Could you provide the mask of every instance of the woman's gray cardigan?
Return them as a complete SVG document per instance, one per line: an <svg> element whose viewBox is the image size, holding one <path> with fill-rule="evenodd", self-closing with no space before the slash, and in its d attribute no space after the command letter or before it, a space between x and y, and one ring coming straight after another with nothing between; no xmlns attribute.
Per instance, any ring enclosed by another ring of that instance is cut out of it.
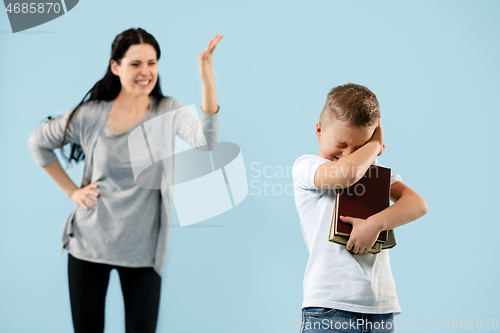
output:
<svg viewBox="0 0 500 333"><path fill-rule="evenodd" d="M65 143L73 142L81 145L85 155L83 175L81 189L91 183L92 176L93 150L98 138L106 123L113 101L91 101L83 104L72 118L66 136ZM173 117L161 117L167 121L161 127L170 130L164 134L165 140L164 152L174 155L175 136L178 135L191 146L198 147L208 144L213 148L218 140L220 125L218 121L218 112L214 114L209 114L202 112L199 120L192 112L185 108L179 112L175 112ZM30 138L29 146L38 166L45 166L56 161L57 157L53 150L60 147L70 110L66 113L41 125ZM170 194L167 181L162 181L167 177L173 180L173 164L164 169L169 171L169 175L162 174L162 179L160 192L162 201L157 245L154 263L154 270L161 276L166 262L169 243L169 229L172 218L172 208L173 201ZM153 105L157 112L152 114L152 118L170 111L178 109L185 106L173 97L164 97L157 106L155 100L151 98ZM62 236L62 253L69 240L69 235L73 230L73 220L78 204L66 220ZM171 162L173 159L164 159ZM201 120L201 127L198 125Z"/></svg>

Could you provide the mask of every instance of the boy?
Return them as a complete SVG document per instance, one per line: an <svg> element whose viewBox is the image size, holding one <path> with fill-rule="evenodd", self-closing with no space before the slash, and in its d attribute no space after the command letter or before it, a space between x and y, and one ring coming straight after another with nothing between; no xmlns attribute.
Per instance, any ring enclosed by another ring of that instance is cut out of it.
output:
<svg viewBox="0 0 500 333"><path fill-rule="evenodd" d="M375 94L362 85L347 84L334 88L328 93L326 103L316 127L316 134L320 144L319 155L304 155L297 159L293 167L294 195L305 243L310 254L304 277L301 332L362 332L366 329L376 332L393 332L393 316L401 313L389 262L389 250L383 250L377 254L368 253L381 231L395 228L419 218L427 213L426 203L418 194L402 182L399 175L391 174L390 198L394 204L365 220L341 216L342 220L354 226L346 246L328 241L328 239L337 189L349 187L358 181L372 164L380 165L376 159L384 149L379 107Z"/></svg>

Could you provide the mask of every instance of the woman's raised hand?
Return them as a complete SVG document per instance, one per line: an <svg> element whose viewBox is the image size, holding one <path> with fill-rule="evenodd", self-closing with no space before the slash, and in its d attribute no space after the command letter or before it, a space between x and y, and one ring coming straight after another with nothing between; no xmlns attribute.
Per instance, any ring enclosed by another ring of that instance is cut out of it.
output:
<svg viewBox="0 0 500 333"><path fill-rule="evenodd" d="M69 196L71 200L72 200L86 210L88 210L88 207L84 204L88 202L90 203L94 206L96 206L96 202L89 198L90 197L87 196L92 195L96 197L99 196L99 192L95 190L98 186L98 184L94 183L92 183L82 188L78 188L72 191Z"/></svg>
<svg viewBox="0 0 500 333"><path fill-rule="evenodd" d="M213 82L212 59L212 55L214 50L218 43L222 39L222 35L217 34L213 39L209 41L207 46L205 50L200 54L198 56L200 63L200 71L201 77L203 81Z"/></svg>

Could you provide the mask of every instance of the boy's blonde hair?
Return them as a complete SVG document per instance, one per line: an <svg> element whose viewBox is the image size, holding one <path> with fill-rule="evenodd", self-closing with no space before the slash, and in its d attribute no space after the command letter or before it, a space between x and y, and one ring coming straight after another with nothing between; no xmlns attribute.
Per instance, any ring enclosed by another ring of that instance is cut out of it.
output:
<svg viewBox="0 0 500 333"><path fill-rule="evenodd" d="M351 83L335 87L328 93L325 105L320 116L320 121L322 126L327 126L335 119L346 121L354 127L362 127L371 126L377 124L380 118L380 112L378 100L373 92L364 86Z"/></svg>

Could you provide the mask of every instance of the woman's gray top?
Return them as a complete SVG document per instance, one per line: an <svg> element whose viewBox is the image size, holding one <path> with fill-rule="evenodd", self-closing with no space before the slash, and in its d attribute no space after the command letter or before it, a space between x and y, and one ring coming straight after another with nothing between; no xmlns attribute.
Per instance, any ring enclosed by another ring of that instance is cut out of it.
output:
<svg viewBox="0 0 500 333"><path fill-rule="evenodd" d="M90 197L96 202L96 206L87 203L88 210L84 210L81 206L77 207L74 219L74 231L66 248L69 253L80 259L96 262L129 267L153 267L159 222L160 210L160 191L142 188L136 185L131 165L128 146L128 137L130 132L145 121L150 120L151 108L137 125L125 132L118 135L113 134L106 125L103 129L94 148L94 162L91 182L99 184L97 190L100 194L97 199Z"/></svg>
<svg viewBox="0 0 500 333"><path fill-rule="evenodd" d="M161 162L164 172L160 174L161 182L160 190L149 190L134 189L127 187L133 179L117 181L116 177L124 166L120 164L117 169L113 166L114 171L105 175L106 181L102 179L106 167L102 158L102 149L110 142L106 136L106 123L113 101L91 101L83 104L72 118L66 136L65 143L73 142L81 146L85 155L84 166L81 189L92 182L99 182L99 197L90 197L97 202L97 206L87 205L90 211L86 212L78 204L67 218L62 235L62 251L66 248L93 261L108 261L118 265L137 266L153 265L155 271L161 276L167 259L173 201L169 188L169 180L173 179L173 159L169 158L154 163ZM181 139L193 147L207 151L207 144L212 149L216 146L219 134L218 112L212 115L202 112L199 119L179 101L172 97L166 97L157 102L152 97L149 110L151 121L161 118L161 149L164 156L173 156L175 152L175 136L179 135ZM30 138L29 147L38 166L45 166L56 161L57 157L53 151L60 147L68 118L73 110L64 114L41 125ZM127 206L123 200L134 199L137 193L142 193L143 205L148 193L158 206L147 213L133 201L134 207ZM109 216L112 210L114 216L136 216L140 210L142 219L140 222L135 218L106 220L101 219L105 216ZM136 227L135 223L142 223L141 235L134 235L134 229L126 229L125 226ZM142 242L127 246L118 244L123 241L131 243L135 241ZM159 214L159 221L154 225L154 214ZM87 242L84 237L91 234L95 237ZM124 192L112 190L119 188L129 188ZM154 199L155 191L160 193L158 199ZM137 258L139 253L143 254L143 258ZM95 228L91 232L91 223ZM134 191L132 195L125 192ZM122 204L125 211L121 211Z"/></svg>

